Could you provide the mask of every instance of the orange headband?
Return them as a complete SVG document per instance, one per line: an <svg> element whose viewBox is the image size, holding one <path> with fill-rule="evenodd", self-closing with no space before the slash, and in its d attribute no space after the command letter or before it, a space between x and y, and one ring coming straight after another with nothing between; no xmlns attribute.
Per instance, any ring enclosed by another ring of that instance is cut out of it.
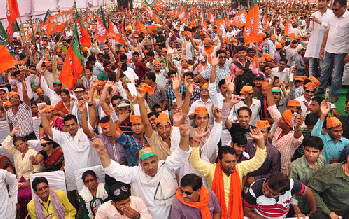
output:
<svg viewBox="0 0 349 219"><path fill-rule="evenodd" d="M100 123L100 125L102 129L107 127L111 124L110 123L109 121L105 123Z"/></svg>
<svg viewBox="0 0 349 219"><path fill-rule="evenodd" d="M131 123L137 123L142 121L141 118L141 116L139 115L131 115L130 120Z"/></svg>

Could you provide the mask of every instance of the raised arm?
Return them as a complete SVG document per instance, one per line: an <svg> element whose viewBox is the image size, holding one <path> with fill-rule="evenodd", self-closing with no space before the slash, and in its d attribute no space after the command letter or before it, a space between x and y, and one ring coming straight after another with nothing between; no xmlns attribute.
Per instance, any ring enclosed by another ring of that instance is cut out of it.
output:
<svg viewBox="0 0 349 219"><path fill-rule="evenodd" d="M101 94L100 101L100 106L102 107L103 111L109 114L110 115L114 110L106 103L106 99L109 92L109 90L114 83L111 81L107 81L107 82L104 87Z"/></svg>
<svg viewBox="0 0 349 219"><path fill-rule="evenodd" d="M321 137L321 133L326 116L327 116L331 109L331 105L328 101L327 103L324 99L324 102L323 100L320 107L321 109L321 113L320 117L317 122L312 131L311 134L313 136Z"/></svg>
<svg viewBox="0 0 349 219"><path fill-rule="evenodd" d="M147 111L145 105L145 93L142 92L140 88L137 91L137 97L139 105L141 117L145 129L145 133L147 138L151 138L152 134L153 134L153 130L148 118L147 113Z"/></svg>
<svg viewBox="0 0 349 219"><path fill-rule="evenodd" d="M53 136L53 132L50 124L47 118L45 113L46 107L46 105L42 104L44 105L40 105L38 111L39 109L39 113L41 118L41 122L42 126L48 135L52 138Z"/></svg>
<svg viewBox="0 0 349 219"><path fill-rule="evenodd" d="M89 129L88 124L87 117L87 113L86 104L82 99L78 104L77 106L81 114L81 125L83 129L83 131L90 139L94 137L95 136L95 132Z"/></svg>

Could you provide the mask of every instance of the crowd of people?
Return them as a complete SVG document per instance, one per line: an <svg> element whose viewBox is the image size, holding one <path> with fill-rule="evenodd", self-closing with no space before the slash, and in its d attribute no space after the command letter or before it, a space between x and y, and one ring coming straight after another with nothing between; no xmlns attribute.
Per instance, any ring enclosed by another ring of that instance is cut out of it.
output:
<svg viewBox="0 0 349 219"><path fill-rule="evenodd" d="M8 219L21 218L65 218L196 219L243 219L284 218L289 217L319 219L349 218L349 116L349 99L343 104L339 100L345 63L349 61L349 14L346 0L319 0L314 4L259 3L259 12L265 24L260 42L247 44L246 28L231 21L244 9L218 4L163 4L152 9L159 15L160 24L156 24L146 7L142 5L131 10L105 8L104 13L119 31L122 40L111 37L101 41L97 36L96 18L90 10L82 12L91 41L90 46L81 47L84 70L70 89L58 79L65 63L74 32L70 24L62 32L49 35L43 30L33 35L31 40L13 38L16 59L22 63L0 73L0 120L7 125L0 132L9 134L1 141L0 168L0 218ZM47 175L63 172L65 180L62 186L66 192L54 187L58 184ZM190 17L184 19L176 14L183 8L190 10ZM224 13L225 24L220 25ZM140 24L149 28L139 28Z"/></svg>

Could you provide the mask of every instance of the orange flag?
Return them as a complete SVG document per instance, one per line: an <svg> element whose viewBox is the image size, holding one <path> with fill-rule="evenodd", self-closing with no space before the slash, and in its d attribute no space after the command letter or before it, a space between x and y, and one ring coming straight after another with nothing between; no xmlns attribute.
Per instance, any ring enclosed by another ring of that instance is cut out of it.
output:
<svg viewBox="0 0 349 219"><path fill-rule="evenodd" d="M13 35L13 23L15 22L19 15L18 4L16 0L7 0L7 19L9 23L9 24L7 28L7 32L9 36L10 40L11 41L12 41Z"/></svg>

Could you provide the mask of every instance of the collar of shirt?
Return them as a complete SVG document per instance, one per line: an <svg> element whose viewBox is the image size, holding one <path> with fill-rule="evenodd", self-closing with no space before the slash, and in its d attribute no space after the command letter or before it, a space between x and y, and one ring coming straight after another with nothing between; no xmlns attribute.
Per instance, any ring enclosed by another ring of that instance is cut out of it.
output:
<svg viewBox="0 0 349 219"><path fill-rule="evenodd" d="M342 143L343 137L339 139L337 143L334 143L334 142L330 136L331 135L327 134L324 136L324 140L327 142L331 142L335 144Z"/></svg>

